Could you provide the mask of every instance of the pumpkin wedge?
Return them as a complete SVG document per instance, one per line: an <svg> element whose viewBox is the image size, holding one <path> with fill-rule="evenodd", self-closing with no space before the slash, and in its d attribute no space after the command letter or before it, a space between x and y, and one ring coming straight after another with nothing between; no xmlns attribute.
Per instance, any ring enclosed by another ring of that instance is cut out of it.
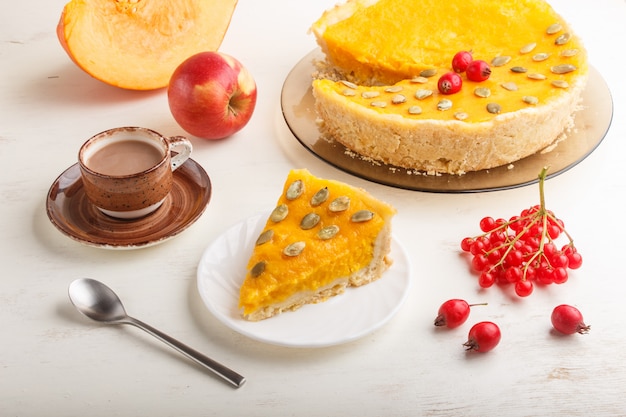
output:
<svg viewBox="0 0 626 417"><path fill-rule="evenodd" d="M207 51L218 51L229 25L238 0L72 0L64 7L57 29L57 35L61 44L72 60L82 69L95 78L113 86L134 90L150 90L166 87L171 75L179 64L196 53Z"/></svg>

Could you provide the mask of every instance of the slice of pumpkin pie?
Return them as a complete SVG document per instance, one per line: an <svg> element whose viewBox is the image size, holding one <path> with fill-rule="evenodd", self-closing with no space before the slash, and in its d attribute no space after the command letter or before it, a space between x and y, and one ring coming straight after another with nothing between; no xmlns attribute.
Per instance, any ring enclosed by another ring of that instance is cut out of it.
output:
<svg viewBox="0 0 626 417"><path fill-rule="evenodd" d="M240 290L239 306L243 311L244 318L251 321L266 319L282 312L295 310L306 304L318 303L341 293L349 286L361 286L380 278L390 265L391 219L397 211L392 206L375 198L364 190L338 181L317 178L305 169L291 170L284 185L283 191L257 240L248 264L247 274Z"/></svg>

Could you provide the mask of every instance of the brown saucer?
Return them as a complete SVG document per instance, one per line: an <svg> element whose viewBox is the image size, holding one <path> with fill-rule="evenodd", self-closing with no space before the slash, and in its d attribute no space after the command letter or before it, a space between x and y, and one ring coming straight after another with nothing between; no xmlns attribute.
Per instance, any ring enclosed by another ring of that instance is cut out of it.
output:
<svg viewBox="0 0 626 417"><path fill-rule="evenodd" d="M281 97L281 107L286 124L298 142L317 157L333 166L358 177L378 183L399 188L417 191L449 193L466 193L491 191L514 188L536 183L542 167L549 166L548 178L558 175L575 166L593 152L606 135L612 120L613 106L611 94L607 84L595 68L590 67L588 84L583 94L583 109L575 116L575 127L568 135L567 139L559 143L552 151L533 155L512 164L513 170L507 165L491 169L473 172L462 175L424 175L402 168L380 163L373 163L350 152L341 144L321 138L317 125L311 83L315 67L314 62L325 57L318 47L302 58L287 76L283 85Z"/></svg>
<svg viewBox="0 0 626 417"><path fill-rule="evenodd" d="M196 221L204 211L210 199L212 189L210 180L204 169L193 160L190 159L174 172L174 181L172 189L160 208L153 213L143 218L132 220L121 220L110 217L102 213L87 200L83 187L78 164L73 165L61 174L52 185L48 193L46 208L49 219L61 232L70 238L89 246L108 249L137 249L159 244L179 234Z"/></svg>

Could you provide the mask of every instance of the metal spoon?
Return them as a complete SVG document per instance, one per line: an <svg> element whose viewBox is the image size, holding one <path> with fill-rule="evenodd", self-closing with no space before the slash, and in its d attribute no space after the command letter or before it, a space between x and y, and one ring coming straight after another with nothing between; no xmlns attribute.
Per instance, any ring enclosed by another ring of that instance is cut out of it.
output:
<svg viewBox="0 0 626 417"><path fill-rule="evenodd" d="M178 341L145 323L132 317L128 316L120 299L109 287L99 281L87 278L82 278L74 281L70 284L68 292L71 302L82 314L91 319L109 324L129 324L137 327L156 337L196 362L206 367L213 372L238 388L246 382L245 378L239 374Z"/></svg>

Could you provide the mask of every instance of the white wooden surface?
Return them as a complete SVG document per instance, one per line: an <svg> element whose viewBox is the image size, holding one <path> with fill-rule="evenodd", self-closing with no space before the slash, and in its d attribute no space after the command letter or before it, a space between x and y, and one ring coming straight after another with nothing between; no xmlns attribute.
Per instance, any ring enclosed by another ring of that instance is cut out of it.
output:
<svg viewBox="0 0 626 417"><path fill-rule="evenodd" d="M510 216L537 202L537 186L506 191L465 195L410 192L370 183L330 167L302 148L287 130L278 105L282 83L292 66L316 45L306 28L335 1L240 0L221 50L239 58L255 76L259 90L258 107L248 127L226 141L210 142L194 138L194 157L209 173L215 190L203 218L177 238L159 246L138 251L107 251L83 246L59 234L45 215L45 196L53 180L76 160L77 149L88 136L114 126L141 125L169 135L184 134L169 113L165 92L133 92L114 89L90 78L71 63L56 40L55 27L65 0L6 3L0 18L0 231L0 415L7 416L148 416L353 416L614 416L626 414L626 329L623 196L626 186L623 158L626 153L626 61L624 54L626 3L622 0L553 0L554 7L572 23L587 45L591 61L611 87L616 110L611 130L597 151L575 168L547 182L547 203L566 223L586 261L565 285L537 290L529 299L519 300L496 289L481 292L458 252L460 238L476 233L482 215ZM358 341L336 347L313 350L275 347L250 340L224 327L205 309L196 289L196 268L204 248L230 225L273 205L289 168L306 167L316 174L364 187L399 208L393 228L413 261L413 285L406 305L386 327ZM78 315L67 298L67 286L73 279L85 276L103 280L119 293L130 313L243 373L249 382L237 391L135 328L103 327ZM441 302L457 297L490 305L474 309L467 324L455 331L437 331L431 323ZM550 330L549 312L559 303L578 305L592 329L587 336L557 337ZM494 320L502 327L503 341L493 352L469 356L462 349L471 322Z"/></svg>

